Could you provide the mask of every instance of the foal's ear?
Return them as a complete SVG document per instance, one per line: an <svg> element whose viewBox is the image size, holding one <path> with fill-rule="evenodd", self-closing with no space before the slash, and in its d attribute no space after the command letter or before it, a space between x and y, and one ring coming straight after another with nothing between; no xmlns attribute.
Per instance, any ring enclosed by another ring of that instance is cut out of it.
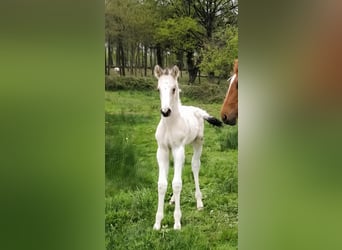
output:
<svg viewBox="0 0 342 250"><path fill-rule="evenodd" d="M171 74L176 80L179 76L180 72L179 73L179 68L175 65L171 70Z"/></svg>
<svg viewBox="0 0 342 250"><path fill-rule="evenodd" d="M156 65L154 69L154 75L158 80L159 78L163 73L163 69L158 65Z"/></svg>

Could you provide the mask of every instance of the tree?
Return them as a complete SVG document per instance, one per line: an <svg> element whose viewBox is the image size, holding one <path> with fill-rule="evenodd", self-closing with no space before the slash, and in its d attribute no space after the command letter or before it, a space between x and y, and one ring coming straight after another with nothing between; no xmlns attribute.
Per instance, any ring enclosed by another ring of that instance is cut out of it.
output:
<svg viewBox="0 0 342 250"><path fill-rule="evenodd" d="M146 75L148 60L148 53L150 53L150 67L156 60L159 65L163 66L164 59L173 60L182 70L184 55L186 59L186 63L189 74L189 82L194 83L200 69L209 73L221 75L227 74L213 67L227 65L222 56L238 55L236 53L226 52L225 49L238 49L233 46L232 40L221 34L227 27L236 27L237 22L238 0L105 0L105 37L108 48L108 54L106 62L107 68L106 73L114 63L120 67L120 74L125 75L125 68L135 72L137 67L144 67L144 74ZM235 34L237 40L237 28Z"/></svg>
<svg viewBox="0 0 342 250"><path fill-rule="evenodd" d="M170 5L169 10L174 13L172 17L160 23L157 33L157 38L162 45L175 51L176 54L181 56L185 51L189 77L189 83L194 83L202 62L203 56L210 57L223 57L219 51L213 51L216 42L222 43L217 35L213 41L213 34L229 25L233 26L237 24L237 14L238 2L235 0L170 0ZM216 71L207 71L209 75L214 75ZM207 70L212 67L203 66L202 69Z"/></svg>
<svg viewBox="0 0 342 250"><path fill-rule="evenodd" d="M233 0L198 0L193 2L193 6L195 11L195 15L199 21L200 24L205 28L206 32L206 39L210 40L214 31L218 28L226 26L228 24L232 25L236 25L237 19L236 20L237 12L238 2Z"/></svg>
<svg viewBox="0 0 342 250"><path fill-rule="evenodd" d="M227 78L229 73L232 69L233 64L235 59L238 58L238 28L233 26L229 26L213 34L212 40L205 45L202 51L202 61L200 67L201 71L206 72L213 72L217 76L221 78Z"/></svg>
<svg viewBox="0 0 342 250"><path fill-rule="evenodd" d="M181 17L179 18L171 18L164 21L159 24L159 28L157 28L156 35L156 40L166 48L177 54L178 60L183 56L183 53L186 53L187 59L187 64L189 75L189 83L194 83L197 73L195 69L196 62L194 59L194 52L197 48L201 47L202 37L204 33L203 29L198 23L195 19L188 17Z"/></svg>
<svg viewBox="0 0 342 250"><path fill-rule="evenodd" d="M228 58L231 54L237 57L237 29L227 37L228 33L225 33L228 27L237 27L238 1L234 0L198 0L193 3L196 18L197 18L205 30L205 37L203 40L199 65L202 72L207 72L209 77L226 75L227 69L229 69L229 63L233 62ZM236 45L234 48L234 43L230 36L234 36L236 32ZM233 46L234 52L229 51L231 48L226 46Z"/></svg>
<svg viewBox="0 0 342 250"><path fill-rule="evenodd" d="M155 4L152 0L140 1L142 0L106 0L105 5L105 20L106 40L109 48L113 46L116 47L116 54L118 66L120 66L120 74L125 75L125 67L129 64L132 71L135 64L140 63L140 59L142 57L145 70L145 74L146 76L147 56L147 50L151 43L152 45L153 29L155 18L153 8ZM141 52L144 54L140 57ZM110 58L111 54L107 57Z"/></svg>
<svg viewBox="0 0 342 250"><path fill-rule="evenodd" d="M127 13L130 5L130 1L125 2L118 0L106 0L105 3L105 38L107 42L108 49L108 67L111 67L110 59L112 56L112 51L110 48L116 44L117 56L117 61L120 67L120 74L125 75L125 54L123 45L123 41L126 35L127 25Z"/></svg>

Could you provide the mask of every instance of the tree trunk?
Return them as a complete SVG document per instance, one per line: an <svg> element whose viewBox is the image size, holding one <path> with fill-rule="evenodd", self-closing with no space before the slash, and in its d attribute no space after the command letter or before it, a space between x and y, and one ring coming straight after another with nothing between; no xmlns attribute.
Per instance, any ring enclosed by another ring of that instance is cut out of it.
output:
<svg viewBox="0 0 342 250"><path fill-rule="evenodd" d="M105 75L109 75L109 72L107 66L108 65L107 60L107 49L105 46Z"/></svg>
<svg viewBox="0 0 342 250"><path fill-rule="evenodd" d="M140 67L140 47L138 42L137 47L136 57L135 72L135 76L137 76L137 71Z"/></svg>
<svg viewBox="0 0 342 250"><path fill-rule="evenodd" d="M119 51L119 55L121 64L120 71L120 75L126 76L125 75L125 55L123 46L122 41L120 38L118 43Z"/></svg>
<svg viewBox="0 0 342 250"><path fill-rule="evenodd" d="M109 40L108 45L108 64L109 70L112 68L113 64L113 49L111 45L111 40Z"/></svg>
<svg viewBox="0 0 342 250"><path fill-rule="evenodd" d="M165 63L165 67L168 67L168 55L166 51L165 53L165 57L164 55Z"/></svg>
<svg viewBox="0 0 342 250"><path fill-rule="evenodd" d="M182 78L182 71L184 67L183 58L183 51L178 51L176 54L176 61L177 61L176 63L180 70L180 75Z"/></svg>
<svg viewBox="0 0 342 250"><path fill-rule="evenodd" d="M107 57L106 64L106 74L109 75L110 75L110 71L112 64L113 66L112 50L113 50L111 46L111 40L112 39L108 38L107 43L107 49L106 53Z"/></svg>
<svg viewBox="0 0 342 250"><path fill-rule="evenodd" d="M208 79L210 82L214 80L215 75L214 72L208 72Z"/></svg>
<svg viewBox="0 0 342 250"><path fill-rule="evenodd" d="M108 64L109 68L112 68L113 66L113 49L111 45L108 45Z"/></svg>
<svg viewBox="0 0 342 250"><path fill-rule="evenodd" d="M199 68L195 65L193 58L193 51L188 51L187 54L187 62L189 77L189 84L193 84L195 82Z"/></svg>
<svg viewBox="0 0 342 250"><path fill-rule="evenodd" d="M143 76L143 72L144 58L144 46L142 46L141 53L140 63L140 67L139 67L141 78Z"/></svg>
<svg viewBox="0 0 342 250"><path fill-rule="evenodd" d="M153 61L153 51L154 51L152 47L150 47L150 60L151 74L153 75L154 64Z"/></svg>
<svg viewBox="0 0 342 250"><path fill-rule="evenodd" d="M133 70L134 58L135 50L133 42L131 45L131 52L130 67L130 72L133 76Z"/></svg>
<svg viewBox="0 0 342 250"><path fill-rule="evenodd" d="M119 46L116 46L116 64L114 64L118 67L120 67L120 59L121 61L120 56L120 51Z"/></svg>
<svg viewBox="0 0 342 250"><path fill-rule="evenodd" d="M156 54L157 60L157 64L161 67L163 68L163 59L162 50L160 44L158 44L156 48L156 52L157 56Z"/></svg>
<svg viewBox="0 0 342 250"><path fill-rule="evenodd" d="M144 48L144 75L146 78L147 74L147 59L148 61L147 56L148 58L147 51L148 47L145 45Z"/></svg>

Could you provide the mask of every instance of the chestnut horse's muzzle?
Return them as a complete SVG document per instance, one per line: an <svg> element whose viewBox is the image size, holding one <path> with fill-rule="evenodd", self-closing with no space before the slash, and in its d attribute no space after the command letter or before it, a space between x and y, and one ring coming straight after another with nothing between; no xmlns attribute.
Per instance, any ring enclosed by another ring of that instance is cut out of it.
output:
<svg viewBox="0 0 342 250"><path fill-rule="evenodd" d="M233 126L236 125L237 121L237 117L235 116L226 116L225 113L222 117L221 116L222 120L225 124Z"/></svg>

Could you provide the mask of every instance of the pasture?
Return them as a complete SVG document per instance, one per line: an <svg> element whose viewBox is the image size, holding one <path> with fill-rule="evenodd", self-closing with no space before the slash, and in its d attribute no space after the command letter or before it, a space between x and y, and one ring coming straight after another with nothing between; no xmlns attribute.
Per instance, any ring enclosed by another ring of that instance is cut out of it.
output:
<svg viewBox="0 0 342 250"><path fill-rule="evenodd" d="M157 144L154 136L155 130L160 118L160 102L158 93L154 90L143 91L127 90L105 92L105 123L106 143L105 160L106 179L105 196L106 208L105 215L106 249L237 249L238 227L238 222L237 139L237 127L227 127L217 128L205 123L204 141L203 151L201 159L200 184L203 196L204 209L200 212L196 208L195 189L191 166L192 146L186 146L186 157L183 172L183 187L181 195L182 223L181 231L173 231L173 215L174 205L169 205L168 201L172 194L171 182L173 175L172 156L164 209L165 213L160 232L152 229L156 213L158 196L157 190L158 168L156 157ZM185 98L181 92L181 100L184 105L194 105L204 109L214 116L219 117L221 102L205 103L197 99Z"/></svg>

